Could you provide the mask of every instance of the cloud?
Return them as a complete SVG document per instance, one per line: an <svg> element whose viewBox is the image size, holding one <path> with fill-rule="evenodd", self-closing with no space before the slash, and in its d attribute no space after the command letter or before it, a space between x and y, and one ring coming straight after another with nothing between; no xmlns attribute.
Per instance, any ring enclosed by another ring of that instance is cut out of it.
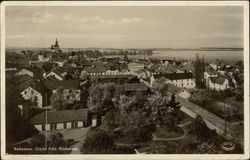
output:
<svg viewBox="0 0 250 160"><path fill-rule="evenodd" d="M136 23L142 21L142 18L124 18L120 21L123 23Z"/></svg>
<svg viewBox="0 0 250 160"><path fill-rule="evenodd" d="M126 18L126 17L118 19L106 19L100 16L88 17L83 17L85 18L79 17L75 17L71 15L66 15L64 18L65 21L75 22L90 23L94 23L108 25L116 25L133 24L137 24L142 22L147 23L151 23L155 21L153 20L146 20L142 18L137 17L133 18Z"/></svg>
<svg viewBox="0 0 250 160"><path fill-rule="evenodd" d="M33 17L32 15L32 22L37 23L42 23L51 21L56 18L56 16L47 12L38 12L40 13L36 13Z"/></svg>

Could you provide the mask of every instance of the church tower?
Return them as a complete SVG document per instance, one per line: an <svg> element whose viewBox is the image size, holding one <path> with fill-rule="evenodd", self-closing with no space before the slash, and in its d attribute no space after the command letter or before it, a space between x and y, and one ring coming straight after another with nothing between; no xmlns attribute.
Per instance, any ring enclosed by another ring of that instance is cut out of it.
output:
<svg viewBox="0 0 250 160"><path fill-rule="evenodd" d="M51 50L53 50L54 52L58 52L56 53L60 52L60 47L58 41L57 37L54 45L52 43Z"/></svg>

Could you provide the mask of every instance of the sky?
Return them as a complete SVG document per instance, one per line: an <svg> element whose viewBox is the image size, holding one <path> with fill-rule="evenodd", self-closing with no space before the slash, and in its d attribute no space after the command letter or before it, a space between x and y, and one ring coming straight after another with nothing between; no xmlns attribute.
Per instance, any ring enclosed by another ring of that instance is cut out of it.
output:
<svg viewBox="0 0 250 160"><path fill-rule="evenodd" d="M237 6L215 6L211 7L205 6L190 6L186 7L180 6L130 6L126 7L88 6L62 6L58 7L46 6L36 6L26 7L6 6L5 22L6 28L6 47L17 47L32 48L36 47L47 48L58 38L59 44L62 48L85 48L89 47L112 48L187 48L210 47L243 47L243 7Z"/></svg>

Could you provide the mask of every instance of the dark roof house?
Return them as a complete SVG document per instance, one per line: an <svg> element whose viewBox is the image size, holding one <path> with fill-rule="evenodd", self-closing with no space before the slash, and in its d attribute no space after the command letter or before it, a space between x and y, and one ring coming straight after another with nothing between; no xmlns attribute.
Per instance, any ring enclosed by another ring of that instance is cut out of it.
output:
<svg viewBox="0 0 250 160"><path fill-rule="evenodd" d="M101 73L106 72L106 71L105 67L85 67L84 70L85 70L89 73Z"/></svg>
<svg viewBox="0 0 250 160"><path fill-rule="evenodd" d="M166 78L170 80L174 80L185 79L193 79L193 74L191 73L170 73L168 74L160 74L154 75L155 79L161 78L162 77Z"/></svg>
<svg viewBox="0 0 250 160"><path fill-rule="evenodd" d="M61 86L62 86L69 89L79 89L80 85L80 82L77 80L69 80L59 81L55 81L45 80L44 83L45 87L50 90L54 90Z"/></svg>
<svg viewBox="0 0 250 160"><path fill-rule="evenodd" d="M31 76L27 75L19 75L21 76L16 76L13 78L8 80L8 83L13 84L11 85L15 86L19 85L27 81L29 81L33 79Z"/></svg>
<svg viewBox="0 0 250 160"><path fill-rule="evenodd" d="M161 88L163 89L161 90L166 91L175 95L176 95L182 91L183 89L173 84L169 83L168 83Z"/></svg>
<svg viewBox="0 0 250 160"><path fill-rule="evenodd" d="M145 84L139 83L127 83L129 84L124 84L124 89L125 93L127 91L147 91L149 89Z"/></svg>
<svg viewBox="0 0 250 160"><path fill-rule="evenodd" d="M31 118L31 124L35 124L33 125L40 124L48 124L61 123L65 122L82 121L87 121L88 119L89 112L88 109L79 109L77 110L69 110L51 111L45 111L39 114L38 114Z"/></svg>

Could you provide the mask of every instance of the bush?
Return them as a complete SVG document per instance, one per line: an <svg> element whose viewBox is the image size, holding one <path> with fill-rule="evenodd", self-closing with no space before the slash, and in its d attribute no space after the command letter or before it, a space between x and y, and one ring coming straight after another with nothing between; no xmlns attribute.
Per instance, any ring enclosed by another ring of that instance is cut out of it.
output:
<svg viewBox="0 0 250 160"><path fill-rule="evenodd" d="M81 147L81 151L82 153L93 154L98 154L96 153L103 154L109 154L113 152L113 150L114 146L112 137L110 136L105 132L99 129L95 129L89 134L88 135L83 144Z"/></svg>
<svg viewBox="0 0 250 160"><path fill-rule="evenodd" d="M234 94L232 90L228 88L224 90L223 93L224 97L232 97Z"/></svg>

